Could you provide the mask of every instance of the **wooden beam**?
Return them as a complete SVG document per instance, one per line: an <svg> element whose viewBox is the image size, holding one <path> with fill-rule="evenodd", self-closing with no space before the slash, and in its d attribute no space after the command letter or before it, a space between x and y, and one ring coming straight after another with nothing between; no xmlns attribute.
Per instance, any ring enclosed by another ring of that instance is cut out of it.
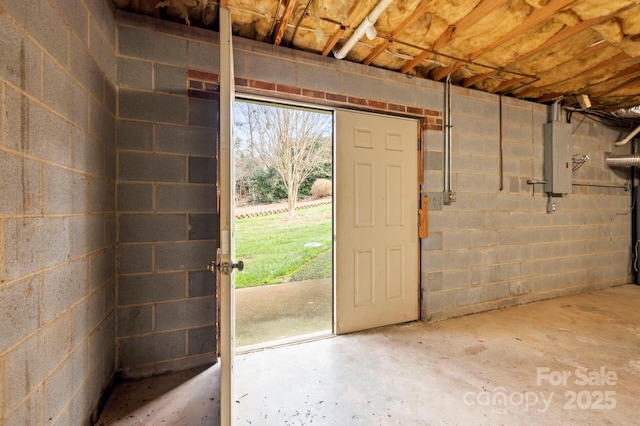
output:
<svg viewBox="0 0 640 426"><path fill-rule="evenodd" d="M628 87L637 87L640 83L640 75L631 80L625 81L619 85L612 89L607 90L592 94L588 95L593 99L596 99L610 94Z"/></svg>
<svg viewBox="0 0 640 426"><path fill-rule="evenodd" d="M559 98L563 96L565 94L559 93L548 93L536 99L537 104L538 103L545 103Z"/></svg>
<svg viewBox="0 0 640 426"><path fill-rule="evenodd" d="M340 39L346 30L346 28L350 26L357 13L358 8L362 0L356 0L352 5L348 12L347 17L341 25L339 30L331 36L323 49L322 54L323 56L327 56Z"/></svg>
<svg viewBox="0 0 640 426"><path fill-rule="evenodd" d="M523 78L517 78L505 81L500 84L492 93L499 93L504 92L516 85L524 82L531 79L525 77Z"/></svg>
<svg viewBox="0 0 640 426"><path fill-rule="evenodd" d="M469 87L479 82L496 74L498 72L494 70L490 72L476 75L471 77L464 78L462 81L462 86L465 87Z"/></svg>
<svg viewBox="0 0 640 426"><path fill-rule="evenodd" d="M366 66L367 65L371 64L387 47L390 43L390 41L385 39L385 40L376 46L371 52L364 60L363 62Z"/></svg>
<svg viewBox="0 0 640 426"><path fill-rule="evenodd" d="M438 39L433 45L431 49L436 52L440 50L454 39L458 35L463 33L483 18L493 10L506 2L506 0L482 0L471 12L461 19L454 25L449 27ZM432 71L432 78L436 80L442 79L463 65L463 62L457 61L453 67L439 67ZM407 71L418 65L419 62L414 64L412 60L412 66L407 68ZM408 62L403 69L408 66Z"/></svg>
<svg viewBox="0 0 640 426"><path fill-rule="evenodd" d="M220 0L219 7L224 9L228 9L228 0Z"/></svg>
<svg viewBox="0 0 640 426"><path fill-rule="evenodd" d="M435 1L436 0L423 0L414 11L393 30L391 34L392 39L398 36L407 28L413 24L426 13ZM389 40L385 40L374 48L364 61L364 65L368 65L376 59L387 47L391 43Z"/></svg>
<svg viewBox="0 0 640 426"><path fill-rule="evenodd" d="M507 34L495 41L473 53L469 56L469 60L473 60L484 53L497 47L519 35L533 27L543 22L551 17L556 13L577 1L578 0L551 0L546 6L536 9L519 25Z"/></svg>
<svg viewBox="0 0 640 426"><path fill-rule="evenodd" d="M330 52L340 39L344 33L345 31L345 27L341 27L337 32L335 32L327 42L322 52L322 56L327 56L329 52Z"/></svg>
<svg viewBox="0 0 640 426"><path fill-rule="evenodd" d="M431 50L437 51L449 41L455 29L453 26L450 26L442 33L438 39L434 44ZM400 72L405 73L409 71L422 62L432 52L428 51L423 51L417 56L412 60L408 61L402 68Z"/></svg>
<svg viewBox="0 0 640 426"><path fill-rule="evenodd" d="M608 59L572 76L569 80L574 80L579 77L584 76L592 72L601 70L602 68L616 63L629 58L629 56L625 53L621 53ZM564 80L545 85L546 86L530 87L514 95L518 98L522 98L541 90L552 88L567 81L565 78ZM584 50L571 60L560 65L567 66L577 58L591 54L599 48L608 47L608 43L600 43L600 44L592 46ZM606 46L599 47L604 44Z"/></svg>
<svg viewBox="0 0 640 426"><path fill-rule="evenodd" d="M297 0L288 0L285 9L282 19L278 25L274 39L274 45L280 45L281 42L289 21L291 18Z"/></svg>

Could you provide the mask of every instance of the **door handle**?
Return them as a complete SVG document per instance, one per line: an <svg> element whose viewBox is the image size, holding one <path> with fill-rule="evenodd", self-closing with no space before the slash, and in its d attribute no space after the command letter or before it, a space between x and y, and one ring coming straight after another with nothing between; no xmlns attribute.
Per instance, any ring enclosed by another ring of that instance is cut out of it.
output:
<svg viewBox="0 0 640 426"><path fill-rule="evenodd" d="M230 275L232 270L236 269L239 271L243 271L244 267L244 262L241 260L236 263L230 262L225 262L219 263L221 262L211 261L207 268L207 269L214 273L218 271L226 275Z"/></svg>

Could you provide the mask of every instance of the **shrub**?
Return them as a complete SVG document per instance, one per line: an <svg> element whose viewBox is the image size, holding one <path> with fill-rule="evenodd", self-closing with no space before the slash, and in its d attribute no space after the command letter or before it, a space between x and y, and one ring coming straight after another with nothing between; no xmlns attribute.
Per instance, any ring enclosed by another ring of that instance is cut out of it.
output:
<svg viewBox="0 0 640 426"><path fill-rule="evenodd" d="M312 196L316 198L320 198L327 197L332 195L332 181L327 179L317 179L313 184L311 188L311 192Z"/></svg>

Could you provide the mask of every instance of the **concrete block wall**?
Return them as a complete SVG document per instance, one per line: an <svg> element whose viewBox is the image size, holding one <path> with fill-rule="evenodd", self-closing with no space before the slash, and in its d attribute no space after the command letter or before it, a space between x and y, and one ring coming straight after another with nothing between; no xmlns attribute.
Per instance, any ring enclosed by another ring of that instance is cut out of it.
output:
<svg viewBox="0 0 640 426"><path fill-rule="evenodd" d="M0 4L0 425L82 424L94 418L102 395L113 380L115 369L115 157L116 104L115 13L109 0L32 0L3 0Z"/></svg>
<svg viewBox="0 0 640 426"><path fill-rule="evenodd" d="M430 198L430 237L421 241L422 319L436 320L630 282L630 194L619 188L575 186L572 195L554 199L558 210L550 215L546 211L547 198L541 187L528 185L526 180L543 178L543 125L547 120L547 106L509 98L502 99L503 187L500 191L500 110L498 96L456 87L453 91L453 188L459 199L449 207L442 204L443 168L443 84L396 73L234 37L234 65L238 94L266 96L332 106L432 117L425 127L424 190ZM207 142L215 137L216 101L188 96L197 91L215 91L219 69L218 34L119 12L118 40L119 128L118 135L119 301L119 367L132 377L206 361L210 353L192 354L197 336L215 332L215 323L209 320L215 282L201 266L208 261L216 238L211 224L218 219L206 198L213 188L208 169L215 156ZM574 115L572 142L575 153L587 153L592 160L572 175L578 184L622 185L628 178L627 173L610 171L603 164L603 156L622 131ZM183 80L195 78L190 87ZM187 308L196 315L184 315Z"/></svg>
<svg viewBox="0 0 640 426"><path fill-rule="evenodd" d="M117 54L118 114L117 148L118 166L117 190L118 272L117 322L118 326L118 368L124 377L134 378L216 362L217 313L215 276L205 269L216 253L218 220L217 216L216 157L218 130L218 101L189 97L187 77L190 61L203 61L202 54L199 43L182 36L182 26L119 12L117 34L119 48Z"/></svg>
<svg viewBox="0 0 640 426"><path fill-rule="evenodd" d="M621 188L630 179L628 170L614 171L604 165L605 151L628 152L628 147L614 149L614 143L625 131L608 127L575 113L572 122L572 153L589 155L590 161L572 174L575 185L571 194L553 198L556 208L555 213L546 213L547 198L542 185L528 185L527 179L544 179L544 155L543 124L549 120L546 106L509 98L502 98L503 172L503 189L500 191L500 99L496 96L454 87L452 94L452 189L457 195L457 201L449 205L443 205L443 135L439 132L426 133L425 189L429 197L430 237L422 241L422 315L424 320L437 320L564 295L632 282L630 266L631 240L631 193ZM611 185L619 188L598 187Z"/></svg>

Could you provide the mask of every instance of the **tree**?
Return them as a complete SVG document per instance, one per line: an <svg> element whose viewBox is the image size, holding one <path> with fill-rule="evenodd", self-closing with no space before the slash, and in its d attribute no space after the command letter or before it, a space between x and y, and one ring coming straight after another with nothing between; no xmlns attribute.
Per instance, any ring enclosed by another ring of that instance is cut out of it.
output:
<svg viewBox="0 0 640 426"><path fill-rule="evenodd" d="M274 168L283 180L287 193L289 217L295 216L298 193L301 184L310 174L320 166L330 160L332 143L331 137L332 127L332 116L328 113L317 112L291 107L279 107L261 104L253 104L244 111L252 116L248 121L257 123L257 134L253 135L261 142L257 146L258 156L265 166Z"/></svg>

